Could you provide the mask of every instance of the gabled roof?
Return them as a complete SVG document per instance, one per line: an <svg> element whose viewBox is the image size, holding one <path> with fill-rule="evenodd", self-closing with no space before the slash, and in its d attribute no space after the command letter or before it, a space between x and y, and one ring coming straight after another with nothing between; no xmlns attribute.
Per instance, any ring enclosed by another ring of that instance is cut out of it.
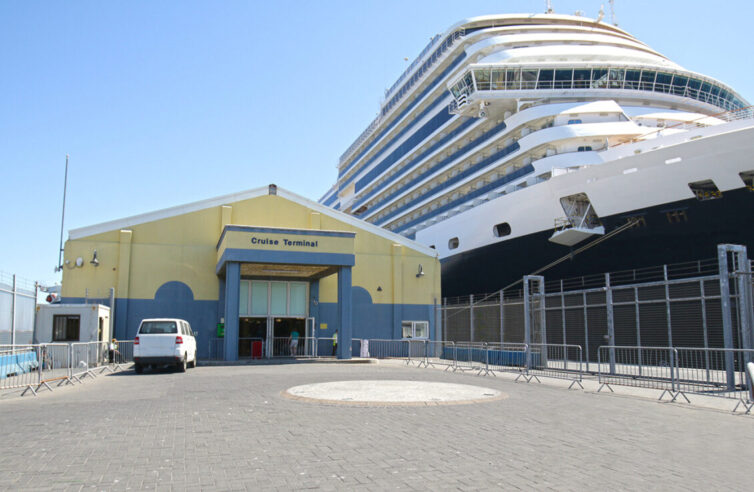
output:
<svg viewBox="0 0 754 492"><path fill-rule="evenodd" d="M107 232L124 229L138 225L224 205L228 205L269 194L269 187L260 187L249 190L190 203L93 225L75 229L69 230L69 239L73 240ZM437 257L438 251L422 245L405 237L344 213L325 206L296 194L277 187L276 195L357 228L376 235L421 253Z"/></svg>

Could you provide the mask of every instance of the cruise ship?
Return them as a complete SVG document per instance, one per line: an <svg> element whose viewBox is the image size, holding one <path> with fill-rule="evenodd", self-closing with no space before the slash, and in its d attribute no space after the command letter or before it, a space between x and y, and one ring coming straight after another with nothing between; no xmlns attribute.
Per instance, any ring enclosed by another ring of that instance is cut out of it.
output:
<svg viewBox="0 0 754 492"><path fill-rule="evenodd" d="M725 83L681 67L620 28L601 19L549 13L482 16L461 21L433 39L387 92L377 117L339 159L337 182L319 202L436 248L441 260L444 297L496 291L512 284L527 274L540 274L552 279L713 257L718 243L754 244L754 119L748 102Z"/></svg>

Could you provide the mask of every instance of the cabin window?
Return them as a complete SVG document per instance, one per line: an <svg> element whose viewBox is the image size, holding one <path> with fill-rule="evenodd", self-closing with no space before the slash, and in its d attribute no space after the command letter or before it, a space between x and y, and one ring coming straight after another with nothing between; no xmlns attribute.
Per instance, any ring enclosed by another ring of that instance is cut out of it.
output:
<svg viewBox="0 0 754 492"><path fill-rule="evenodd" d="M53 327L52 342L75 342L79 341L80 331L80 315L53 315Z"/></svg>
<svg viewBox="0 0 754 492"><path fill-rule="evenodd" d="M666 211L666 218L668 223L675 224L680 223L684 223L688 221L688 217L687 213L685 209L680 210Z"/></svg>
<svg viewBox="0 0 754 492"><path fill-rule="evenodd" d="M448 242L448 247L450 250L457 249L459 246L459 238L457 237L453 237L455 238L451 238Z"/></svg>
<svg viewBox="0 0 754 492"><path fill-rule="evenodd" d="M506 222L497 224L493 228L493 233L495 237L502 237L507 236L511 234L511 229L510 225Z"/></svg>
<svg viewBox="0 0 754 492"><path fill-rule="evenodd" d="M434 249L436 249L436 246L434 245L430 245L429 248Z"/></svg>
<svg viewBox="0 0 754 492"><path fill-rule="evenodd" d="M592 147L590 146L579 146L577 149L578 152L591 151L592 151Z"/></svg>
<svg viewBox="0 0 754 492"><path fill-rule="evenodd" d="M582 120L580 119L569 119L567 123L568 125L577 124L581 124L582 122Z"/></svg>
<svg viewBox="0 0 754 492"><path fill-rule="evenodd" d="M739 175L749 192L750 191L754 191L754 171L746 171L739 173Z"/></svg>
<svg viewBox="0 0 754 492"><path fill-rule="evenodd" d="M721 198L722 194L712 180L706 180L702 181L689 183L690 188L698 200L702 201Z"/></svg>

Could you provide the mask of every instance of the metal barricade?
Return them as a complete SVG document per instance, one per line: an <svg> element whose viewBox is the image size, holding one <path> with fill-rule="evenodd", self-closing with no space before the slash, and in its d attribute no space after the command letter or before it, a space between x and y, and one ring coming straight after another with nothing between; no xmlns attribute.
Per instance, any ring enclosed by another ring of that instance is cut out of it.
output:
<svg viewBox="0 0 754 492"><path fill-rule="evenodd" d="M27 388L24 392L30 390L35 394L40 388L44 387L51 391L52 389L51 384L58 386L65 384L71 384L71 351L70 346L66 343L55 343L53 344L42 344L38 346L39 362L39 381L36 388Z"/></svg>
<svg viewBox="0 0 754 492"><path fill-rule="evenodd" d="M676 347L677 357L676 366L678 391L684 393L737 399L740 403L745 400L750 390L750 382L747 377L746 370L747 363L754 361L754 350L748 349L721 349Z"/></svg>
<svg viewBox="0 0 754 492"><path fill-rule="evenodd" d="M424 351L422 360L418 366L430 367L445 366L446 370L452 367L453 363L453 352L452 348L455 344L454 342L446 341L436 341L426 340L424 346Z"/></svg>
<svg viewBox="0 0 754 492"><path fill-rule="evenodd" d="M529 344L531 355L530 364L527 370L529 376L538 380L537 376L542 376L551 378L564 379L571 381L569 389L576 385L583 389L583 354L581 345L557 344Z"/></svg>
<svg viewBox="0 0 754 492"><path fill-rule="evenodd" d="M516 373L521 376L526 374L526 361L527 345L523 343L489 343L486 348L485 363L484 370L479 373L495 375L495 372L509 372Z"/></svg>
<svg viewBox="0 0 754 492"><path fill-rule="evenodd" d="M369 351L370 357L378 359L391 359L400 358L408 360L408 355L409 353L407 340L396 340L374 339L369 339Z"/></svg>
<svg viewBox="0 0 754 492"><path fill-rule="evenodd" d="M31 345L0 345L0 390L23 388L35 387L39 384L41 372L39 370L40 362L39 346Z"/></svg>
<svg viewBox="0 0 754 492"><path fill-rule="evenodd" d="M486 344L479 342L456 342L453 347L454 363L450 370L455 371L467 371L477 370L483 365L487 359L486 350Z"/></svg>
<svg viewBox="0 0 754 492"><path fill-rule="evenodd" d="M128 340L124 341L111 342L108 346L107 355L107 359L109 363L114 370L122 370L128 368L133 362L133 356L134 344L133 340Z"/></svg>
<svg viewBox="0 0 754 492"><path fill-rule="evenodd" d="M77 342L71 344L71 377L78 382L87 376L92 377L96 377L96 369L101 366L103 348L103 344L99 342Z"/></svg>
<svg viewBox="0 0 754 492"><path fill-rule="evenodd" d="M670 395L673 401L683 394L678 390L677 369L678 352L676 348L667 347L610 346L610 345L598 347L598 381L600 385L598 392L606 387L612 392L611 384L662 390L659 400L663 398L666 393Z"/></svg>

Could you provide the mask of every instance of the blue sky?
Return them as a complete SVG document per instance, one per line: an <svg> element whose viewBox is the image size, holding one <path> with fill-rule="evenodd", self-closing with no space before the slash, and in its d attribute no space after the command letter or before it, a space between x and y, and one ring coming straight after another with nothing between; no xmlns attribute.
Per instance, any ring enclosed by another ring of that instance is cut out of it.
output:
<svg viewBox="0 0 754 492"><path fill-rule="evenodd" d="M274 183L316 201L334 182L338 157L374 118L382 95L433 36L465 17L502 12L543 12L545 1L507 0L462 2L437 0L218 2L167 1L45 2L6 0L0 4L0 58L3 67L0 79L0 271L51 284L59 278L53 271L57 259L65 153L71 154L65 230ZM749 101L754 100L748 19L754 18L754 5L745 1L616 0L618 25L681 65L727 83ZM594 18L604 0L552 1L557 13L581 11Z"/></svg>

